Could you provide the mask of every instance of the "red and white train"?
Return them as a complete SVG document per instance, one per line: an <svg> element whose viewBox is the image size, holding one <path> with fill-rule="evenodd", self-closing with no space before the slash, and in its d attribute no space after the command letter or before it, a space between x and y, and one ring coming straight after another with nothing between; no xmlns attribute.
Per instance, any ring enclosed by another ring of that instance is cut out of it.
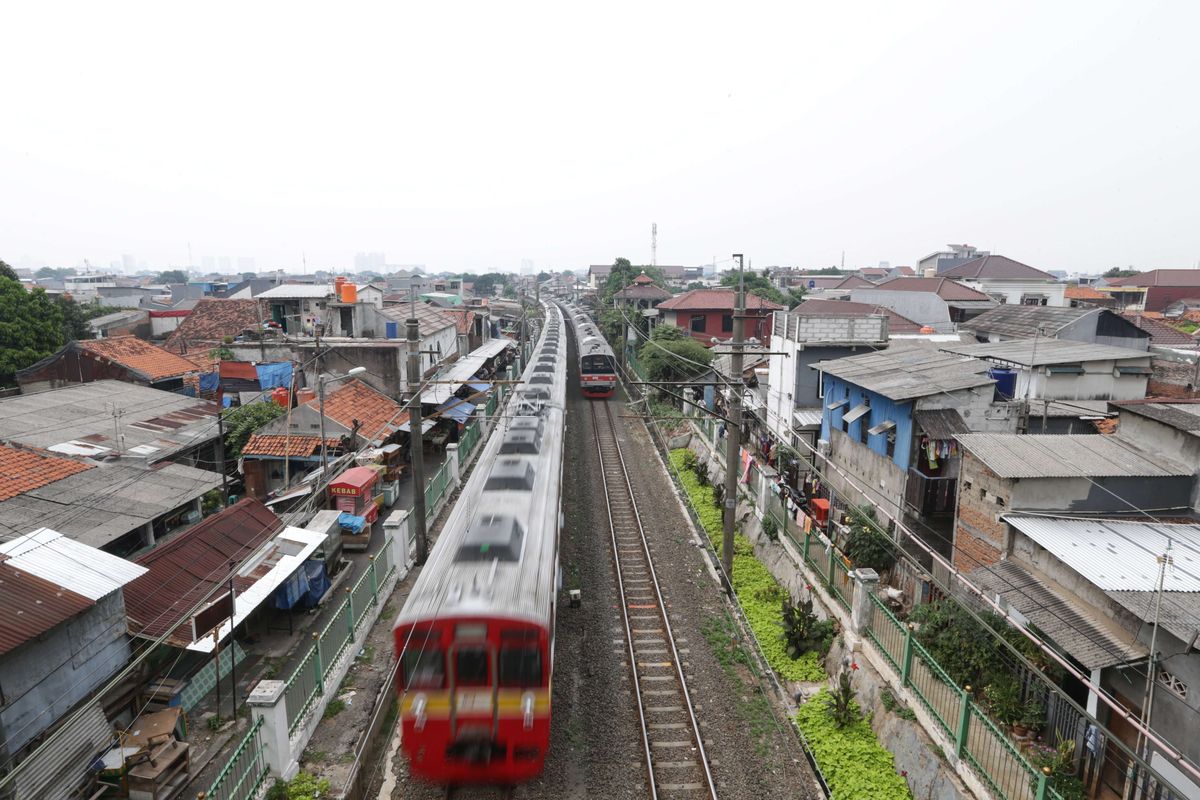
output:
<svg viewBox="0 0 1200 800"><path fill-rule="evenodd" d="M583 395L590 398L606 398L612 396L617 386L616 364L612 349L585 312L577 307L567 304L565 308L568 318L572 325L578 346L578 364L580 376L580 388Z"/></svg>
<svg viewBox="0 0 1200 800"><path fill-rule="evenodd" d="M566 383L566 341L559 309L545 303L546 322L520 389L511 396L394 625L395 650L400 662L397 679L401 700L402 747L414 776L440 784L517 784L540 775L549 744L555 609L560 580L558 558Z"/></svg>

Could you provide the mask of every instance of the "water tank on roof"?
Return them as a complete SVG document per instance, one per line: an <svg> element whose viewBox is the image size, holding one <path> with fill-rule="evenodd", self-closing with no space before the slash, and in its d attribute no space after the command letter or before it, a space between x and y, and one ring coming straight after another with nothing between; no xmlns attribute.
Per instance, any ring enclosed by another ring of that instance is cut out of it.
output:
<svg viewBox="0 0 1200 800"><path fill-rule="evenodd" d="M357 285L351 282L346 282L341 285L339 298L342 303L352 304L357 302Z"/></svg>
<svg viewBox="0 0 1200 800"><path fill-rule="evenodd" d="M1015 395L1015 387L1017 375L1016 371L1012 369L998 368L991 368L988 372L989 376L997 381L995 389L996 394L1000 399L1011 400Z"/></svg>
<svg viewBox="0 0 1200 800"><path fill-rule="evenodd" d="M288 408L290 401L290 393L288 389L284 387L277 387L272 391L271 396L273 402L284 408Z"/></svg>

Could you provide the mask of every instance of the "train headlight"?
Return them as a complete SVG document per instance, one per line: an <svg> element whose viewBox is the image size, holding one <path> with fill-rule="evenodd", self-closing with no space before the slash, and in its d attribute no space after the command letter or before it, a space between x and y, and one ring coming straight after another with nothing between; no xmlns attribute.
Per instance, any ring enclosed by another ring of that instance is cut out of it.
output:
<svg viewBox="0 0 1200 800"><path fill-rule="evenodd" d="M525 731L531 730L533 726L535 699L533 692L525 692L522 696L521 706L523 714L523 727Z"/></svg>
<svg viewBox="0 0 1200 800"><path fill-rule="evenodd" d="M413 710L415 717L415 724L414 726L416 731L422 731L425 726L427 719L426 709L427 707L427 698L425 694L421 693L414 698L413 706Z"/></svg>

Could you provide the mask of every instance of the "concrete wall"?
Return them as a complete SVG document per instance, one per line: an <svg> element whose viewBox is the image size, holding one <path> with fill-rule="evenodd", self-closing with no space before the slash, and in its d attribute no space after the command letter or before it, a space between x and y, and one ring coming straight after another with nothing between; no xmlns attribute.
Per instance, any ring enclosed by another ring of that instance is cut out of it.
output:
<svg viewBox="0 0 1200 800"><path fill-rule="evenodd" d="M54 723L73 707L88 696L131 658L127 634L125 606L119 590L98 601L94 607L0 657L0 691L6 704L0 712L0 737L7 756L12 754Z"/></svg>
<svg viewBox="0 0 1200 800"><path fill-rule="evenodd" d="M1130 441L1136 442L1147 451L1157 453L1185 464L1194 465L1200 475L1200 437L1174 428L1159 422L1122 409L1119 413L1119 427L1122 437ZM1200 481L1193 490L1192 507L1200 511Z"/></svg>
<svg viewBox="0 0 1200 800"><path fill-rule="evenodd" d="M915 322L933 327L939 333L953 332L954 324L950 322L949 310L944 300L934 293L926 292L864 288L857 288L851 291L851 301L882 305Z"/></svg>
<svg viewBox="0 0 1200 800"><path fill-rule="evenodd" d="M906 471L897 466L891 459L873 452L855 439L839 430L833 430L830 442L830 462L853 478L858 485L868 490L871 502L884 506L891 514L898 514L903 502L905 489ZM857 498L862 494L834 470L829 470L826 474L836 494Z"/></svg>
<svg viewBox="0 0 1200 800"><path fill-rule="evenodd" d="M1067 305L1065 297L1066 284L1050 284L1038 281L1015 281L960 279L961 283L989 295L1004 295L1006 305L1021 305L1022 296L1037 294L1047 296L1046 306L1063 307Z"/></svg>
<svg viewBox="0 0 1200 800"><path fill-rule="evenodd" d="M1060 373L1047 375L1043 366L1032 372L1027 368L1018 368L1015 394L1017 398L1075 400L1122 400L1143 399L1146 395L1148 375L1114 375L1114 369L1118 362L1111 360L1082 362L1083 374ZM1150 366L1148 355L1145 359L1119 362L1124 366Z"/></svg>

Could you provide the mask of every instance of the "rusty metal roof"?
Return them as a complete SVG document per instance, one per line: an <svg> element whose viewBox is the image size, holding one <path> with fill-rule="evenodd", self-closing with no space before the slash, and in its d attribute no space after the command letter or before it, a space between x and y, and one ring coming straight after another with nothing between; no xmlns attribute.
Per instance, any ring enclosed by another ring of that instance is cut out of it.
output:
<svg viewBox="0 0 1200 800"><path fill-rule="evenodd" d="M92 600L9 564L6 557L0 557L0 592L0 608L6 610L0 616L0 655L7 653L28 641L87 610L95 604Z"/></svg>

